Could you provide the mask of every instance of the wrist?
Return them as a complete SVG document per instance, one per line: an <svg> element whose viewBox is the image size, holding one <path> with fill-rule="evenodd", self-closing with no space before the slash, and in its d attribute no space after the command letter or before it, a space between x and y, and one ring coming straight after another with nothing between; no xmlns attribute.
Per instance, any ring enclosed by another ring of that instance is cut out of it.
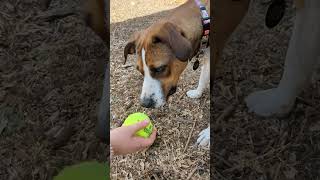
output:
<svg viewBox="0 0 320 180"><path fill-rule="evenodd" d="M113 130L111 130L110 135L110 156L114 156L115 154L115 148L114 139L114 135Z"/></svg>

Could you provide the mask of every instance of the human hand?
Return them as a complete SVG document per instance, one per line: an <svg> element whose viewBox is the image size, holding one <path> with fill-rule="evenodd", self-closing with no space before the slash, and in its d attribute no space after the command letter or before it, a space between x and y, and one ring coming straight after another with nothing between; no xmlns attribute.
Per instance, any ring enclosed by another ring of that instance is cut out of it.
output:
<svg viewBox="0 0 320 180"><path fill-rule="evenodd" d="M149 123L149 122L145 120L133 125L129 126L124 126L113 129L110 132L110 143L113 149L114 153L114 155L123 155L139 151L151 146L156 138L156 129L154 126L152 134L147 138L140 137L135 135L135 133L141 129L145 128Z"/></svg>

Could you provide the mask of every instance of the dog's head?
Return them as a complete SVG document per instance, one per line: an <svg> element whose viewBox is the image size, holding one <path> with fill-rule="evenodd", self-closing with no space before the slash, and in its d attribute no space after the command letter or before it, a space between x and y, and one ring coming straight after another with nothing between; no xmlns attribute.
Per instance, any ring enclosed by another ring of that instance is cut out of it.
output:
<svg viewBox="0 0 320 180"><path fill-rule="evenodd" d="M125 62L129 53L137 55L136 67L144 77L144 81L140 98L142 106L149 108L157 108L164 105L169 96L175 93L176 91L178 81L181 74L186 67L192 52L192 46L188 39L185 37L185 33L177 26L169 22L159 22L142 31L135 33L125 47L124 52Z"/></svg>

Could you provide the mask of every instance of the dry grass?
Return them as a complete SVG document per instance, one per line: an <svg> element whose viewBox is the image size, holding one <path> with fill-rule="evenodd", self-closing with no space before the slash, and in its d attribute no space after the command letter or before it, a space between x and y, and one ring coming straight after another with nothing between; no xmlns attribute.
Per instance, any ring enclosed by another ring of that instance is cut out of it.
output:
<svg viewBox="0 0 320 180"><path fill-rule="evenodd" d="M97 140L94 134L96 118L96 106L99 100L97 91L101 90L102 84L102 79L96 68L97 61L106 59L105 47L100 39L87 28L77 15L70 16L63 18L46 18L49 12L64 8L79 7L79 1L53 0L48 10L42 11L41 1L28 0L24 1L14 0L1 0L0 7L0 110L1 131L0 136L0 179L34 179L45 180L49 179L65 166L81 161L94 159L105 160L107 155L106 147Z"/></svg>
<svg viewBox="0 0 320 180"><path fill-rule="evenodd" d="M200 72L200 67L197 71L193 71L190 66L185 71L180 81L177 93L169 99L166 107L153 110L142 108L139 102L139 97L141 90L143 78L141 74L135 69L135 60L133 56L128 59L126 66L123 66L123 49L129 37L133 32L143 29L147 27L160 18L166 15L167 10L177 6L179 4L172 1L164 1L131 1L127 2L128 6L123 6L119 5L124 1L111 1L111 19L115 21L111 23L111 59L110 71L111 87L111 115L112 113L111 127L115 127L120 126L122 122L130 113L137 112L146 112L152 119L158 130L158 136L153 146L146 151L122 157L116 157L112 162L112 179L186 179L189 175L191 179L209 179L209 151L194 146L198 134L202 129L206 128L209 122L209 91L206 92L201 99L195 100L191 99L186 96L186 91L196 87ZM189 135L191 135L190 143L186 145ZM130 2L134 2L138 6L130 5ZM122 11L115 9L120 7ZM190 132L194 124L194 130ZM118 3L118 6L112 3Z"/></svg>

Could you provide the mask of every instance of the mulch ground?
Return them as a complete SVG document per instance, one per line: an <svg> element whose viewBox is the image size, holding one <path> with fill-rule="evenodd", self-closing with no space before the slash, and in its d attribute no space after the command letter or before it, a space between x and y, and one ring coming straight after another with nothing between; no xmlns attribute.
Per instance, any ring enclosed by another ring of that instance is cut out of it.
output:
<svg viewBox="0 0 320 180"><path fill-rule="evenodd" d="M290 179L303 180L320 179L319 171L320 167L320 115L319 111L320 89L319 72L316 72L310 84L299 97L293 111L285 118L261 118L249 112L242 99L254 91L276 87L282 75L285 57L293 25L295 13L291 1L287 1L288 7L285 16L277 27L269 30L264 24L264 19L268 4L261 3L266 1L253 1L249 13L232 37L225 51L221 70L214 85L213 94L214 107L211 113L212 119L212 143L211 148L213 165L211 171L214 179L220 179L275 180L286 180Z"/></svg>
<svg viewBox="0 0 320 180"><path fill-rule="evenodd" d="M157 0L151 1L134 0L130 1L111 1L111 37L110 49L111 111L112 118L111 123L112 128L120 126L125 118L130 114L134 112L143 112L147 113L155 125L158 131L158 135L154 144L146 151L126 156L115 157L111 163L112 167L111 175L112 179L189 179L209 179L209 150L199 148L194 146L199 132L209 125L209 91L207 90L201 99L191 99L187 97L186 92L196 87L200 73L200 67L197 71L193 71L191 65L184 72L179 83L177 93L170 98L165 107L158 109L148 109L144 108L140 105L139 98L141 92L143 77L135 68L135 56L130 56L125 66L123 64L123 50L130 35L136 31L144 29L167 14L169 10L177 6L181 3L170 0ZM127 6L119 5L126 2Z"/></svg>
<svg viewBox="0 0 320 180"><path fill-rule="evenodd" d="M101 40L89 29L85 25L78 14L64 17L70 9L79 9L79 1L73 1L53 0L48 8L44 8L42 1L28 0L24 1L16 0L1 0L0 5L0 112L0 179L34 179L45 180L50 179L65 166L77 163L81 161L98 160L102 161L107 159L106 145L102 144L95 136L96 110L102 86L102 72L97 71L97 61L106 60L106 48Z"/></svg>

